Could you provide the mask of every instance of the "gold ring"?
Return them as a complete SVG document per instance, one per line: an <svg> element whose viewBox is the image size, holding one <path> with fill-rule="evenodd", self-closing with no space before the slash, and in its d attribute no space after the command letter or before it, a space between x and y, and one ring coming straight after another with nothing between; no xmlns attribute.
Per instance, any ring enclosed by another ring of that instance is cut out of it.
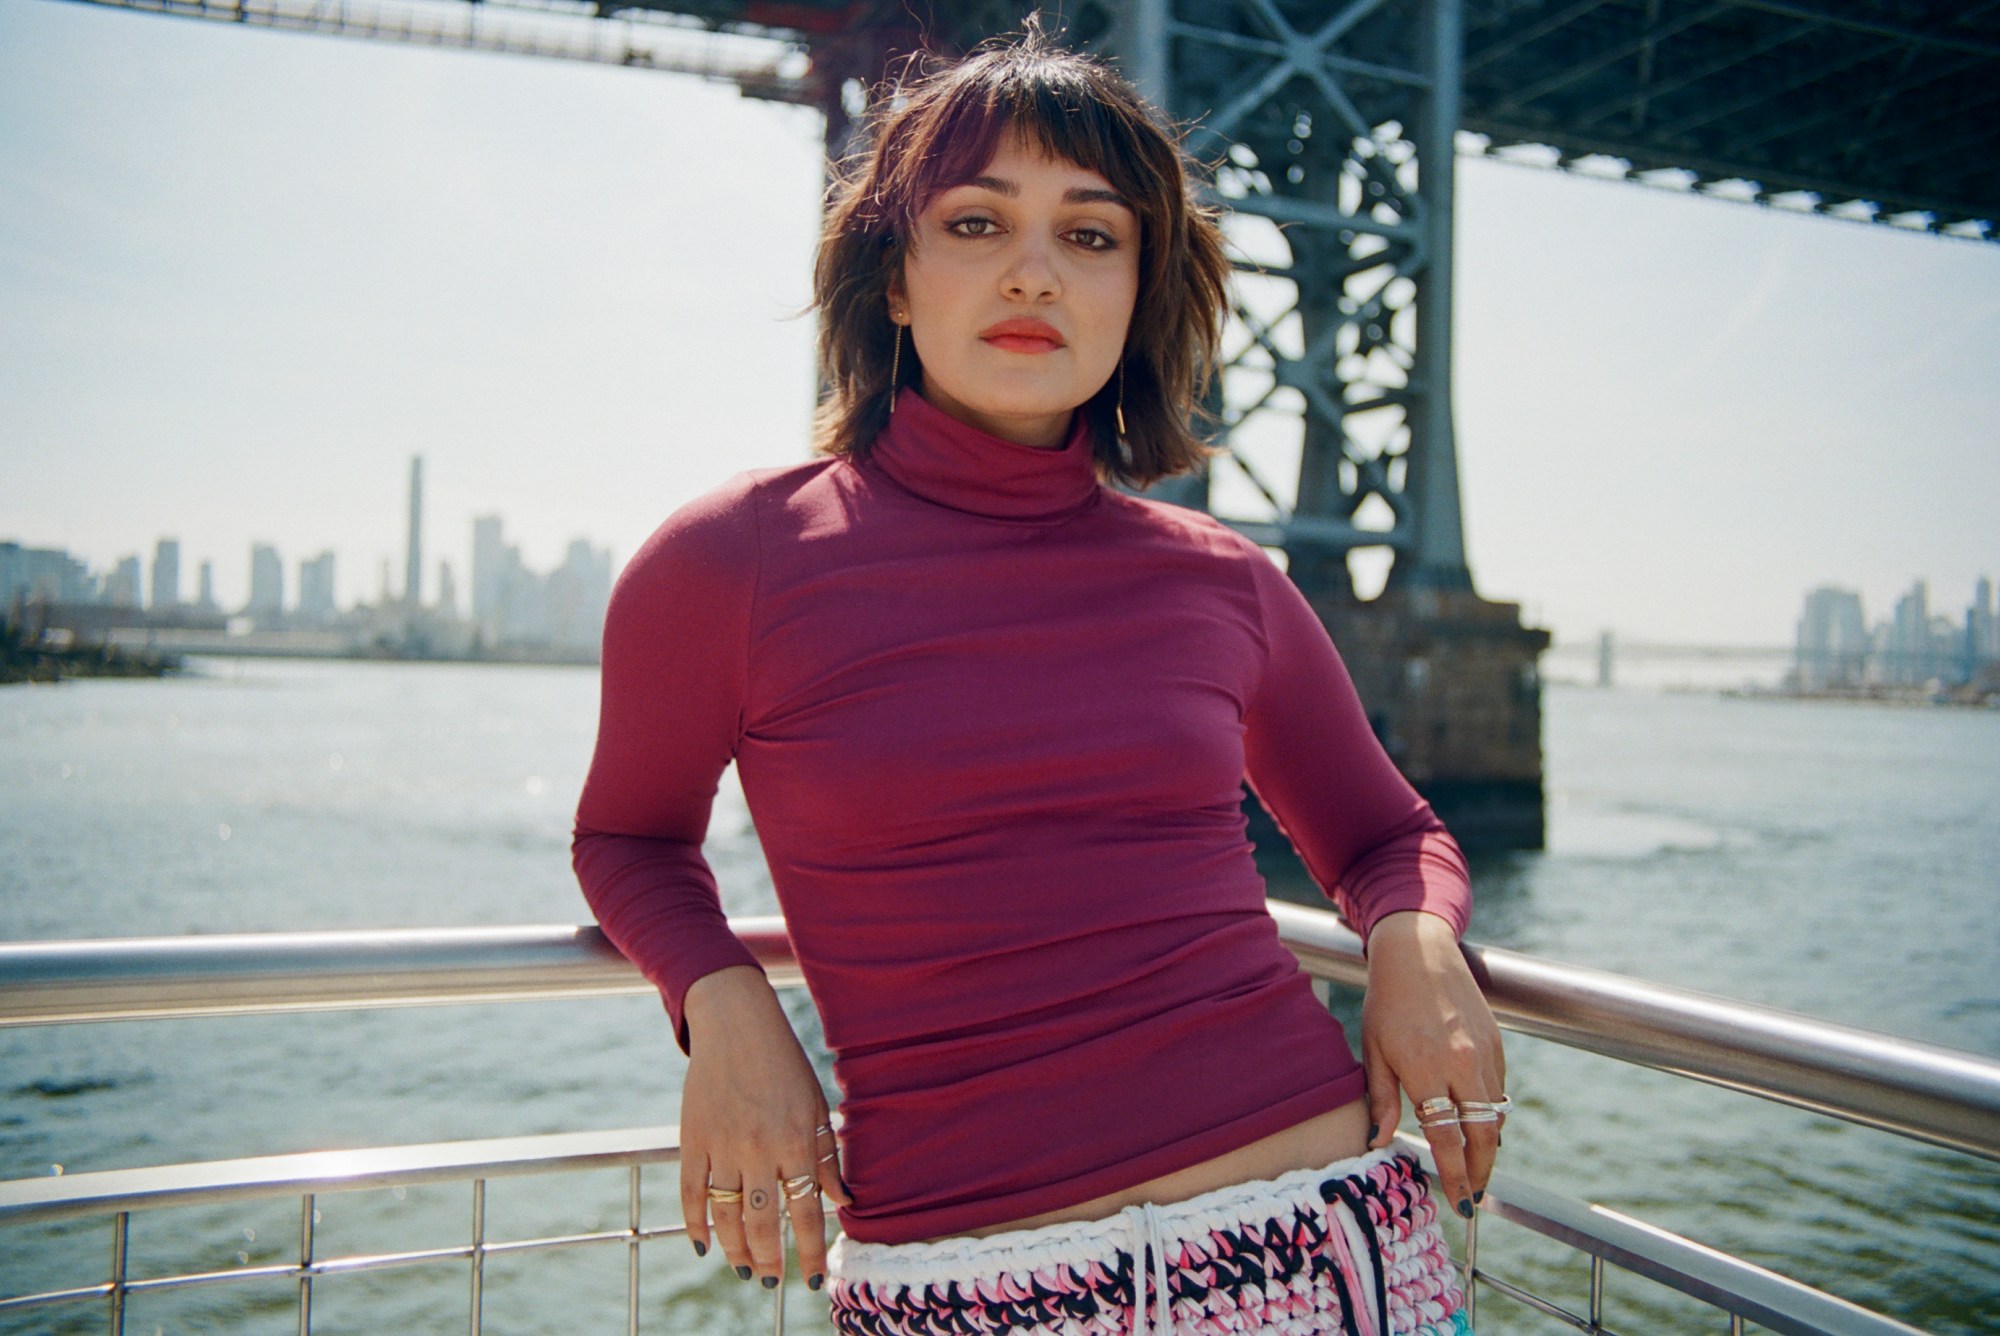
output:
<svg viewBox="0 0 2000 1336"><path fill-rule="evenodd" d="M707 1196L709 1200L720 1203L739 1203L742 1199L742 1193L740 1189L726 1189L708 1185L707 1190Z"/></svg>
<svg viewBox="0 0 2000 1336"><path fill-rule="evenodd" d="M839 1153L838 1149L818 1158L820 1163L827 1163L837 1158Z"/></svg>
<svg viewBox="0 0 2000 1336"><path fill-rule="evenodd" d="M801 1200L818 1194L816 1175L808 1173L783 1180L784 1195L789 1200Z"/></svg>
<svg viewBox="0 0 2000 1336"><path fill-rule="evenodd" d="M815 1130L815 1136L823 1133L831 1135L833 1130L830 1124L826 1123L821 1123Z"/></svg>
<svg viewBox="0 0 2000 1336"><path fill-rule="evenodd" d="M1454 1113L1460 1107L1447 1096L1440 1096L1422 1101L1416 1107L1416 1114L1420 1120L1426 1117L1434 1117L1441 1114Z"/></svg>

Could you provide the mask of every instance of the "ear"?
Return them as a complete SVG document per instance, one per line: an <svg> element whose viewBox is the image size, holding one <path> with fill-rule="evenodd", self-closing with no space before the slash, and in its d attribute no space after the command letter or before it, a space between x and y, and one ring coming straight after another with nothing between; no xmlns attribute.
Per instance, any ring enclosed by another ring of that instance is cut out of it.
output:
<svg viewBox="0 0 2000 1336"><path fill-rule="evenodd" d="M908 304L902 274L899 266L897 271L892 273L886 285L885 293L891 318L896 323L908 324L907 312ZM902 313L902 319L896 319L897 313Z"/></svg>

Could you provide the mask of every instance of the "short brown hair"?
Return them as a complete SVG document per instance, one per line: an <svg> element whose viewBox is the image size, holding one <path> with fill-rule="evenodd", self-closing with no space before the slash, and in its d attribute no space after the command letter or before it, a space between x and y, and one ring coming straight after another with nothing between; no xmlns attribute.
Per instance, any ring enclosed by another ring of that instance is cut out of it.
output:
<svg viewBox="0 0 2000 1336"><path fill-rule="evenodd" d="M1102 176L1131 203L1140 221L1141 241L1139 291L1122 358L1126 446L1121 451L1113 419L1117 375L1085 405L1100 475L1138 486L1194 469L1215 452L1194 433L1192 421L1217 356L1230 270L1213 211L1198 202L1177 140L1129 82L1107 65L1056 45L1031 23L1025 35L988 42L962 60L876 90L864 148L842 165L829 199L815 261L814 302L821 314L817 350L826 393L816 415L814 447L822 453L864 456L887 420L895 327L888 318L887 287L900 270L919 213L941 191L976 177L1009 132L1021 134L1036 148ZM915 350L905 348L902 381L910 381Z"/></svg>

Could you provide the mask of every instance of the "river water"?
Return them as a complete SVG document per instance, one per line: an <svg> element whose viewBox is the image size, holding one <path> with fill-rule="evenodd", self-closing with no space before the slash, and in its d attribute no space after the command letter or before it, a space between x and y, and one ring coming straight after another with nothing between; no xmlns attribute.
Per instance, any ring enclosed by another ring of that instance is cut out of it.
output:
<svg viewBox="0 0 2000 1336"><path fill-rule="evenodd" d="M567 871L568 823L594 729L596 674L579 668L205 662L183 679L8 689L0 701L0 936L11 940L365 927L577 922L586 914ZM1471 936L1487 943L1755 1001L1989 1055L2000 1054L2000 712L1903 709L1551 684L1546 697L1550 850L1483 861ZM579 1001L0 1030L0 1178L290 1151L673 1123L682 1063L655 999ZM2000 1332L2000 1166L1513 1036L1505 1167L1559 1191L1595 1199L1939 1333ZM624 1249L604 1248L490 1261L483 1304L489 1332L623 1331ZM296 1255L295 1201L134 1216L133 1274L284 1261ZM325 1280L316 1289L317 1332L462 1332L469 1288L462 1262ZM671 1239L648 1246L642 1282L647 1331L702 1334L769 1329L770 1296ZM454 1186L322 1197L318 1255L451 1245L467 1237L469 1190ZM627 1203L620 1173L495 1181L488 1196L489 1238L622 1227ZM126 1329L138 1333L295 1331L295 1286L279 1281L136 1296ZM109 1230L92 1224L0 1231L0 1295L103 1279ZM732 914L776 911L740 794L725 781L709 847ZM1489 1222L1481 1260L1561 1301L1581 1306L1588 1273L1561 1251ZM1613 1274L1610 1321L1623 1332L1718 1330L1713 1318L1635 1278ZM0 1332L103 1331L102 1306L0 1316ZM1482 1336L1554 1328L1490 1294L1481 1303ZM649 1221L677 1216L675 1177L665 1168L646 1175ZM787 1285L791 1330L825 1331L820 1297ZM809 1049L819 1044L809 998L787 997Z"/></svg>

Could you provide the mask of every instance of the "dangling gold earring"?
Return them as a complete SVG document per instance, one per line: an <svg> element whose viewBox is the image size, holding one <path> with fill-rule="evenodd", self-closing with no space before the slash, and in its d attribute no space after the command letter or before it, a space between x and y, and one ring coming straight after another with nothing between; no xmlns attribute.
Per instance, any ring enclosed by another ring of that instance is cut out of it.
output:
<svg viewBox="0 0 2000 1336"><path fill-rule="evenodd" d="M902 339L903 326L898 322L895 326L895 339L892 357L892 370L889 390L890 396L889 413L893 415L896 405L900 366L900 351Z"/></svg>
<svg viewBox="0 0 2000 1336"><path fill-rule="evenodd" d="M1126 426L1123 410L1123 399L1125 372L1122 358L1119 364L1119 385L1117 399L1115 406L1115 417L1118 435L1122 442L1126 434Z"/></svg>

